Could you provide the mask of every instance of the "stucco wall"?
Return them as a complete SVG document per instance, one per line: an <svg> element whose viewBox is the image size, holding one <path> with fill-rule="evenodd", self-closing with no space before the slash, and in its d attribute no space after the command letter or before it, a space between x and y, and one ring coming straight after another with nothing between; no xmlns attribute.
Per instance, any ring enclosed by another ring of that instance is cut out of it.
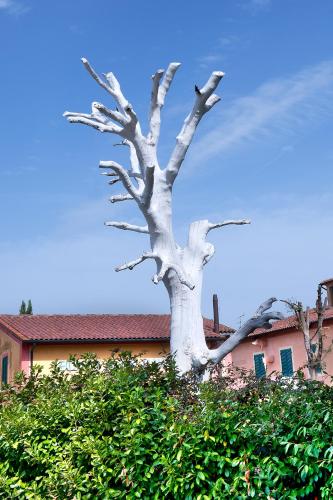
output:
<svg viewBox="0 0 333 500"><path fill-rule="evenodd" d="M270 373L274 371L281 372L280 349L288 348L292 348L293 365L295 371L306 364L307 360L302 333L296 330L290 331L272 332L255 339L250 337L236 347L232 353L232 359L235 366L253 370L254 368L254 361L253 356L257 353L264 353L267 373ZM329 374L333 376L333 322L329 322L324 328L324 354L323 358L325 371ZM323 375L317 375L318 380L328 379ZM304 376L308 378L308 370L304 369ZM311 337L315 333L313 329Z"/></svg>
<svg viewBox="0 0 333 500"><path fill-rule="evenodd" d="M0 331L0 371L1 369L1 363L2 355L8 353L9 360L8 377L8 382L12 382L15 373L21 369L21 342L11 337L2 331ZM1 376L1 370L0 372L0 378Z"/></svg>
<svg viewBox="0 0 333 500"><path fill-rule="evenodd" d="M70 344L37 344L34 349L33 356L33 363L43 366L45 372L48 372L51 362L55 360L68 360L70 355L81 355L88 352L95 353L98 359L106 359L110 357L111 351L117 350L124 351L129 351L135 355L140 354L145 358L160 358L169 352L169 342L154 342L136 343L112 343L106 344L102 343Z"/></svg>

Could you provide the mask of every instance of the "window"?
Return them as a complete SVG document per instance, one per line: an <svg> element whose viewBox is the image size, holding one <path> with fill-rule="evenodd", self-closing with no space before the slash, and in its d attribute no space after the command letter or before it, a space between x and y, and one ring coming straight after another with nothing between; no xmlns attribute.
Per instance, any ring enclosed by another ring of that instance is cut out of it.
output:
<svg viewBox="0 0 333 500"><path fill-rule="evenodd" d="M264 361L264 353L256 353L258 354L254 354L254 364L255 374L258 379L266 376L266 369Z"/></svg>
<svg viewBox="0 0 333 500"><path fill-rule="evenodd" d="M315 371L317 374L321 374L322 373L322 369L320 364L318 364L315 369ZM316 344L312 343L311 346L311 350L314 354L316 352L317 346Z"/></svg>
<svg viewBox="0 0 333 500"><path fill-rule="evenodd" d="M58 361L60 370L65 371L75 371L76 369L71 361L61 360Z"/></svg>
<svg viewBox="0 0 333 500"><path fill-rule="evenodd" d="M291 348L287 348L285 349L281 349L280 351L281 367L282 375L288 377L293 375L294 370L293 369L292 350Z"/></svg>
<svg viewBox="0 0 333 500"><path fill-rule="evenodd" d="M2 357L1 377L1 380L2 384L7 384L8 382L8 362L9 360L8 355L6 355Z"/></svg>

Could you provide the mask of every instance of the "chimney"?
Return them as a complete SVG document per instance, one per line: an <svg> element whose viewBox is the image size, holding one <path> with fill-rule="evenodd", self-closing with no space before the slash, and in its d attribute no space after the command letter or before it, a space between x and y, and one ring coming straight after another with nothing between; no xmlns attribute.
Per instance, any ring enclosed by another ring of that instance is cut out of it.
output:
<svg viewBox="0 0 333 500"><path fill-rule="evenodd" d="M214 331L215 333L219 333L219 311L218 302L218 298L217 294L213 294L213 303L214 321Z"/></svg>
<svg viewBox="0 0 333 500"><path fill-rule="evenodd" d="M320 285L322 286L326 289L327 293L328 305L329 307L333 307L333 278L331 278L321 282Z"/></svg>

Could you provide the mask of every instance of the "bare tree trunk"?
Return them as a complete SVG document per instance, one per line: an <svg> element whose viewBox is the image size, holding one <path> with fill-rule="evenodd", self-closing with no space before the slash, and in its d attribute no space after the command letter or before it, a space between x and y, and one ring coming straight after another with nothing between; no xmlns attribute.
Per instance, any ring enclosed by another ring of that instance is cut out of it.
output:
<svg viewBox="0 0 333 500"><path fill-rule="evenodd" d="M178 368L182 373L194 368L200 369L206 366L209 358L209 351L207 347L203 326L203 320L201 312L201 294L202 272L200 270L195 278L192 274L192 280L196 287L192 291L183 285L179 285L179 281L175 273L171 273L164 281L169 294L171 319L170 332L170 350L175 356L176 363Z"/></svg>
<svg viewBox="0 0 333 500"><path fill-rule="evenodd" d="M317 291L316 309L317 321L317 328L311 338L310 321L310 310L308 307L304 310L303 304L300 302L295 302L288 300L282 301L285 302L295 314L299 328L302 332L307 359L307 366L310 379L315 380L317 379L317 369L322 368L323 348L323 323L325 311L328 302L322 300L322 286L318 284Z"/></svg>

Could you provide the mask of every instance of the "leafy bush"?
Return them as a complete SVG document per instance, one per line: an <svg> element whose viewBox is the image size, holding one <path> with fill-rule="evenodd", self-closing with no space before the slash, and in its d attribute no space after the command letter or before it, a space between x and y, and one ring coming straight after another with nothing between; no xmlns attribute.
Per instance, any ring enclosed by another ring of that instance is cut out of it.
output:
<svg viewBox="0 0 333 500"><path fill-rule="evenodd" d="M121 498L206 500L216 498L312 499L333 497L333 388L314 382L304 381L300 374L292 381L257 380L249 375L237 374L237 385L234 371L224 371L223 376L216 372L211 381L198 385L194 377L178 377L171 357L162 364L143 362L127 353L122 353L101 364L92 354L73 361L77 369L70 377L54 364L50 375L41 375L41 368L35 367L29 379L19 373L14 385L0 392L0 497L30 499L106 499Z"/></svg>

